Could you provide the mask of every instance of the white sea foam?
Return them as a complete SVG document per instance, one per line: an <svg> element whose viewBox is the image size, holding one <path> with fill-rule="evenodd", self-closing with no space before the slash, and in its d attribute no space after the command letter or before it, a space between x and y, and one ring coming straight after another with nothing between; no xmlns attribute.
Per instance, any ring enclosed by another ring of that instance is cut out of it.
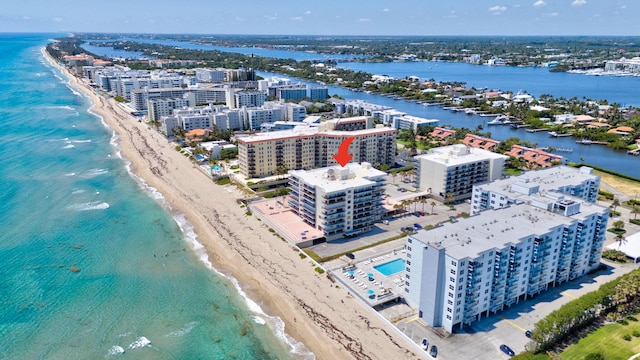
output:
<svg viewBox="0 0 640 360"><path fill-rule="evenodd" d="M262 318L258 316L254 315L255 316L251 316L251 319L256 323L261 325L265 325L266 323L266 321Z"/></svg>
<svg viewBox="0 0 640 360"><path fill-rule="evenodd" d="M68 177L72 177L76 175L77 174L73 172L71 173L64 174L64 176Z"/></svg>
<svg viewBox="0 0 640 360"><path fill-rule="evenodd" d="M151 341L145 337L143 336L141 336L132 343L130 344L128 348L131 349L135 349L145 347L150 345L151 343Z"/></svg>
<svg viewBox="0 0 640 360"><path fill-rule="evenodd" d="M95 201L96 202L92 202L73 204L68 207L68 208L72 210L79 211L102 210L109 209L110 205L109 204L105 202Z"/></svg>
<svg viewBox="0 0 640 360"><path fill-rule="evenodd" d="M90 139L86 140L74 140L71 142L76 143L89 143L93 141Z"/></svg>
<svg viewBox="0 0 640 360"><path fill-rule="evenodd" d="M111 355L119 355L124 353L126 351L121 346L115 345L109 350L108 354Z"/></svg>
<svg viewBox="0 0 640 360"><path fill-rule="evenodd" d="M74 194L78 194L83 193L87 190L79 189L77 190L75 190L71 193Z"/></svg>
<svg viewBox="0 0 640 360"><path fill-rule="evenodd" d="M62 149L66 149L75 148L75 145L71 144L68 144L63 147L62 148Z"/></svg>
<svg viewBox="0 0 640 360"><path fill-rule="evenodd" d="M172 332L166 336L170 337L181 337L191 332L198 324L198 322L190 322L186 324L180 329Z"/></svg>
<svg viewBox="0 0 640 360"><path fill-rule="evenodd" d="M50 109L63 109L71 111L76 111L76 108L66 105L62 106L48 106L45 108Z"/></svg>
<svg viewBox="0 0 640 360"><path fill-rule="evenodd" d="M91 178L108 173L108 170L106 169L101 169L96 168L88 170L83 174L83 177L87 178Z"/></svg>

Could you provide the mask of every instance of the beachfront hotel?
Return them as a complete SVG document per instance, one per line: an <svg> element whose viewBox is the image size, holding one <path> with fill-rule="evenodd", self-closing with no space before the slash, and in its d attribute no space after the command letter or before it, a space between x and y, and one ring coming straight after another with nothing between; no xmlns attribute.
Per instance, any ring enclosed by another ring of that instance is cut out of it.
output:
<svg viewBox="0 0 640 360"><path fill-rule="evenodd" d="M336 129L366 126L373 126L372 121L366 117L335 119L316 126L298 127L291 130L267 132L237 138L238 143L240 174L247 178L258 178L274 175L278 169L310 169L330 166L338 164L332 156L338 152L340 144L347 138L354 137L349 149L349 154L353 155L352 162L393 165L395 161L396 138L397 130L379 125L375 127L351 131L340 130ZM366 125L356 125L360 123Z"/></svg>
<svg viewBox="0 0 640 360"><path fill-rule="evenodd" d="M491 208L496 209L504 207L514 203L520 203L528 201L528 197L533 194L553 191L579 198L587 202L596 203L600 184L600 177L593 174L593 169L585 166L578 168L566 166L557 166L535 171L529 171L517 176L499 180L489 183L474 186L472 195L470 212L472 215Z"/></svg>
<svg viewBox="0 0 640 360"><path fill-rule="evenodd" d="M514 304L527 299L556 285L576 278L599 266L604 242L609 209L592 204L584 199L550 191L528 195L527 202L512 204L503 208L486 210L474 216L428 230L423 230L407 237L407 252L405 280L406 300L418 309L420 318L430 325L451 332L480 319L494 314Z"/></svg>
<svg viewBox="0 0 640 360"><path fill-rule="evenodd" d="M426 191L443 201L447 199L447 194L451 194L454 201L470 198L474 185L503 178L505 162L509 157L479 148L475 148L461 144L433 148L426 154L414 157L417 161L417 186L422 191Z"/></svg>
<svg viewBox="0 0 640 360"><path fill-rule="evenodd" d="M383 202L385 192L384 187L386 173L373 168L370 163L364 162L360 164L350 163L344 167L334 166L310 170L295 170L289 171L289 193L288 204L303 221L324 233L325 238L329 241L347 236L356 235L371 229L376 221L380 220L384 214Z"/></svg>

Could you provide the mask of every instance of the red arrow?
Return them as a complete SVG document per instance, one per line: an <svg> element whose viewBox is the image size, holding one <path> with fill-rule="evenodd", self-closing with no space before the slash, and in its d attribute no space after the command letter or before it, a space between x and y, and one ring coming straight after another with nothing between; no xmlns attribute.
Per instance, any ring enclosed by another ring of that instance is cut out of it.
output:
<svg viewBox="0 0 640 360"><path fill-rule="evenodd" d="M340 146L339 147L338 153L333 155L334 159L343 167L352 159L353 155L348 153L350 144L354 139L354 137L351 137L344 139Z"/></svg>

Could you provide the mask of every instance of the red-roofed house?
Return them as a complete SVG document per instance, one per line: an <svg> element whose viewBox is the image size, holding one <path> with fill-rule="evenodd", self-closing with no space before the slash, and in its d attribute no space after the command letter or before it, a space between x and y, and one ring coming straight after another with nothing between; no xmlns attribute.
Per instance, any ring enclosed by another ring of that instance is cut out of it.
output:
<svg viewBox="0 0 640 360"><path fill-rule="evenodd" d="M440 138L441 139L445 139L453 135L455 135L456 131L454 130L449 129L445 128L437 127L430 133L431 136Z"/></svg>
<svg viewBox="0 0 640 360"><path fill-rule="evenodd" d="M535 149L529 148L519 145L513 145L510 151L509 151L504 155L512 156L523 160L529 164L532 168L543 167L548 167L554 165L554 163L562 161L562 156L557 155L549 153L539 149Z"/></svg>
<svg viewBox="0 0 640 360"><path fill-rule="evenodd" d="M487 150L493 150L498 146L500 142L496 140L472 134L467 134L463 142L466 145L476 148L481 148Z"/></svg>

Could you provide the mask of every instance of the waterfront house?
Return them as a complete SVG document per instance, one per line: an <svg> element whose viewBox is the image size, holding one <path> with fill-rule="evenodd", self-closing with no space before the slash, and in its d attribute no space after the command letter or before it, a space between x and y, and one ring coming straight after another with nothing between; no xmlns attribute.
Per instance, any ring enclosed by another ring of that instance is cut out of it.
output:
<svg viewBox="0 0 640 360"><path fill-rule="evenodd" d="M513 145L511 149L504 154L506 155L515 157L524 161L532 168L545 167L549 167L557 163L562 161L563 157L553 154L544 151L540 149L535 149L529 148L519 145Z"/></svg>
<svg viewBox="0 0 640 360"><path fill-rule="evenodd" d="M472 134L467 134L463 142L465 145L486 150L493 150L499 145L499 141L493 139Z"/></svg>

